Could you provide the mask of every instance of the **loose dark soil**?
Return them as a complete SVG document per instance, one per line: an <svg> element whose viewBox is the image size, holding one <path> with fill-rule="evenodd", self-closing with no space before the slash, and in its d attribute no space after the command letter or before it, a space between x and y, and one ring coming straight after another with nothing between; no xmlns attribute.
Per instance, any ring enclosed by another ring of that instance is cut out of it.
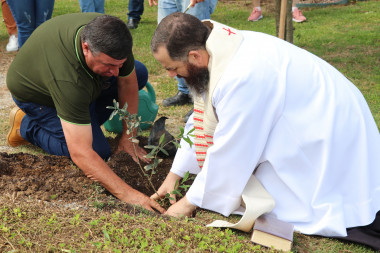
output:
<svg viewBox="0 0 380 253"><path fill-rule="evenodd" d="M19 153L11 154L0 152L0 191L3 195L7 195L14 199L25 198L53 202L57 202L66 204L73 203L77 205L86 206L96 203L106 202L112 199L116 201L109 192L104 189L101 185L87 178L84 174L69 158L50 155L35 155L24 153ZM149 196L154 193L154 191L136 162L125 152L121 152L113 155L107 163L114 171L119 176L132 187ZM163 158L163 161L156 170L157 173L152 176L152 181L156 189L161 185L171 167L173 157ZM118 139L109 139L111 146L116 148ZM140 139L141 146L146 145L146 139Z"/></svg>

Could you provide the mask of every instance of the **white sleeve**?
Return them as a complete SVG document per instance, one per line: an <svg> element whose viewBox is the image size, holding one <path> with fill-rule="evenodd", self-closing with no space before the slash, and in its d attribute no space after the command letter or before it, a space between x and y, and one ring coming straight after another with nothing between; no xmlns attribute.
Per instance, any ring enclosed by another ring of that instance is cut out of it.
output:
<svg viewBox="0 0 380 253"><path fill-rule="evenodd" d="M259 163L270 132L282 109L283 93L276 77L266 81L255 83L251 76L225 74L217 86L213 94L212 100L219 122L214 133L213 146L208 149L204 165L186 195L189 202L199 207L215 211L228 216L241 205L241 195L248 180ZM252 73L247 69L241 71L244 66L236 66L241 69L230 73Z"/></svg>
<svg viewBox="0 0 380 253"><path fill-rule="evenodd" d="M190 146L187 142L182 139L181 138L180 144L180 148L178 149L173 162L172 166L171 171L181 177L183 177L185 173L189 171L189 173L194 174L198 174L200 170L195 154L194 144L191 148ZM191 115L188 121L185 126L184 133L185 134L186 134L191 130L193 129L193 115ZM193 136L189 138L194 142Z"/></svg>

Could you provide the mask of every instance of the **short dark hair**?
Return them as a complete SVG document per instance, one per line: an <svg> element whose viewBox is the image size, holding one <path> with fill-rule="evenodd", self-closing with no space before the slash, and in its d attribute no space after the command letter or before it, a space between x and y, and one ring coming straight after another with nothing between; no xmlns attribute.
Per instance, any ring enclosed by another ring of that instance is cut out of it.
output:
<svg viewBox="0 0 380 253"><path fill-rule="evenodd" d="M168 51L170 57L174 60L180 60L184 61L187 60L188 53L192 50L205 49L206 42L211 30L208 26L204 25L199 19L191 15L177 12L167 16L160 22L153 35L151 43L151 50L154 54L160 46L165 46Z"/></svg>
<svg viewBox="0 0 380 253"><path fill-rule="evenodd" d="M125 23L120 19L116 17L108 15L102 15L95 18L86 25L83 30L81 34L81 38L82 42L87 42L89 46L90 51L94 54L103 53L115 59L120 60L125 59L128 55L132 53L133 40L130 32Z"/></svg>

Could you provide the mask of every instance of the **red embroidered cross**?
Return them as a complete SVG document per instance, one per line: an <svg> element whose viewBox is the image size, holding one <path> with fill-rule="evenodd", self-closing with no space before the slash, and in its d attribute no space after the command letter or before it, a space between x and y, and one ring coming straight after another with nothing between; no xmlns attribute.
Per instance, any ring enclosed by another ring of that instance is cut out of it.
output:
<svg viewBox="0 0 380 253"><path fill-rule="evenodd" d="M228 29L224 28L222 28L230 33L227 35L235 34L237 33L232 32L229 27Z"/></svg>

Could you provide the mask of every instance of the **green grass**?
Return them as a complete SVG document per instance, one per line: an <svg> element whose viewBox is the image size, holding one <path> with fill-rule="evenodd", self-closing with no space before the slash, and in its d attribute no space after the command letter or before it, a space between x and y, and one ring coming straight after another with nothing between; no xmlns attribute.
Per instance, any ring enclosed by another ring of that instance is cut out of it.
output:
<svg viewBox="0 0 380 253"><path fill-rule="evenodd" d="M227 229L223 230L208 228L204 226L214 219L224 218L212 212L200 211L195 219L170 219L139 211L133 212L129 210L109 212L103 209L104 204L98 203L96 208L85 210L73 210L30 202L20 203L8 196L0 196L0 252L18 252L261 252L260 247L249 244L249 234ZM337 68L359 88L367 100L378 127L380 126L380 1L359 1L345 6L336 6L308 8L303 9L304 14L308 19L307 23L294 24L294 44L307 50L323 58ZM150 40L156 26L157 7L149 7L145 0L145 11L138 29L131 31L134 39L134 57L146 65L150 74L149 80L155 88L158 103L177 92L174 80L170 79L152 56L149 48ZM226 1L219 1L212 19L240 29L257 31L275 35L275 17L273 3L269 1L262 4L264 18L258 22L246 22L252 7L250 0ZM372 252L369 248L353 244L345 244L336 240L303 235L295 233L293 252ZM173 131L183 124L182 118L191 106L169 108L160 107L158 114L168 116ZM127 21L127 1L106 0L105 12ZM77 0L56 0L53 16L81 11ZM0 25L0 53L3 53L8 37L5 26ZM6 120L0 120L0 129L7 132ZM15 151L39 152L25 147ZM235 215L227 219L233 222L239 220Z"/></svg>

